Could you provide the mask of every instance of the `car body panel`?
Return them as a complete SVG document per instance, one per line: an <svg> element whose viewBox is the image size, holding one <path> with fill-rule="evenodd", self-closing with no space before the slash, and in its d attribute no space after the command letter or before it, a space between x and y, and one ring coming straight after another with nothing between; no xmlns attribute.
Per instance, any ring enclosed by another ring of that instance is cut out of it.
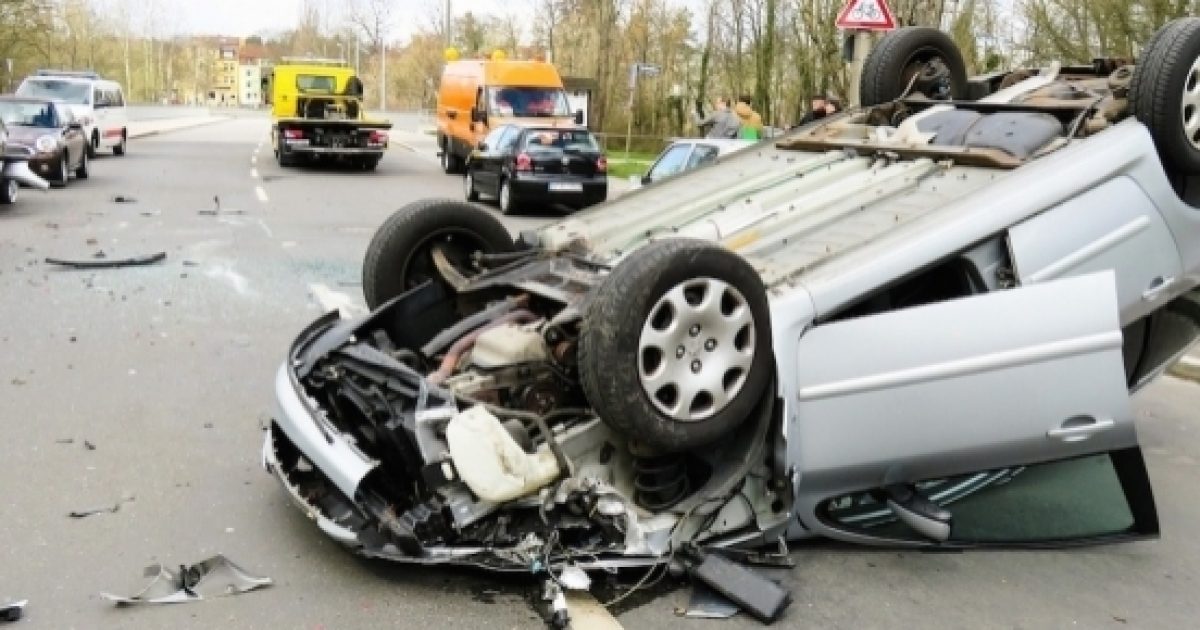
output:
<svg viewBox="0 0 1200 630"><path fill-rule="evenodd" d="M1121 342L1112 272L1105 272L816 326L799 338L789 355L800 365L789 461L796 465L802 481L797 499L800 518L812 529L836 537L837 532L825 532L814 512L821 501L852 489L866 490L888 483L910 482L1118 450L1137 444L1121 359ZM1083 426L1058 438L1054 435L1066 423ZM851 345L863 348L862 354L839 351Z"/></svg>
<svg viewBox="0 0 1200 630"><path fill-rule="evenodd" d="M599 172L597 164L604 156L597 146L593 149L569 150L551 147L531 146L530 138L541 132L559 133L568 132L591 135L585 128L573 126L564 128L550 126L542 123L530 126L509 124L496 127L469 156L466 167L473 180L476 191L495 197L499 196L501 183L508 180L514 194L523 202L582 208L602 202L607 198L608 180L606 172ZM515 165L519 154L526 154L532 163L529 171L519 171Z"/></svg>
<svg viewBox="0 0 1200 630"><path fill-rule="evenodd" d="M88 140L82 125L76 125L70 106L50 101L17 97L0 97L0 103L12 102L35 107L40 107L53 113L52 119L39 119L40 125L8 124L10 144L24 146L34 150L36 154L29 161L29 168L42 177L56 179L62 178L61 167L64 151L67 157L68 178L73 175L76 169L84 163ZM44 137L51 137L55 143L55 150L47 152L38 151L36 147L38 140Z"/></svg>

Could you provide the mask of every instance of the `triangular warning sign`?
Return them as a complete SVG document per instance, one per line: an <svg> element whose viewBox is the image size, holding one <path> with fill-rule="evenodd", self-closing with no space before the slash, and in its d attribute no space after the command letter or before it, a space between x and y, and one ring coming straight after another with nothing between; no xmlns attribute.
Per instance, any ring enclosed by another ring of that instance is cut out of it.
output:
<svg viewBox="0 0 1200 630"><path fill-rule="evenodd" d="M885 0L850 0L839 14L836 23L837 27L843 29L891 30L896 27L895 19Z"/></svg>

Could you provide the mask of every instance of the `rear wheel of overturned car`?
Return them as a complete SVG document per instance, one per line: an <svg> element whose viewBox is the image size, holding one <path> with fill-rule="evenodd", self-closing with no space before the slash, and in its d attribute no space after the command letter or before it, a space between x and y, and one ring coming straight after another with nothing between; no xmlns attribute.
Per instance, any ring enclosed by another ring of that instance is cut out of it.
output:
<svg viewBox="0 0 1200 630"><path fill-rule="evenodd" d="M19 195L19 186L16 180L12 179L0 180L0 205L10 205L16 203Z"/></svg>
<svg viewBox="0 0 1200 630"><path fill-rule="evenodd" d="M663 452L679 452L712 443L742 425L760 401L771 379L773 366L767 295L760 276L746 260L719 245L692 239L667 239L646 245L621 262L602 283L585 313L579 344L578 357L581 383L591 405L605 422L631 439Z"/></svg>
<svg viewBox="0 0 1200 630"><path fill-rule="evenodd" d="M956 44L946 33L931 27L903 27L886 34L870 52L864 64L860 82L860 99L864 106L886 103L910 94L922 94L934 100L960 99L965 95L967 86L966 65Z"/></svg>
<svg viewBox="0 0 1200 630"><path fill-rule="evenodd" d="M438 268L437 258L442 257L461 275L470 275L474 253L504 253L513 251L514 245L510 234L495 216L479 207L460 201L435 199L414 202L397 211L379 228L369 244L363 265L364 298L372 310L387 301L429 280L440 281L443 275Z"/></svg>
<svg viewBox="0 0 1200 630"><path fill-rule="evenodd" d="M1200 18L1191 17L1174 20L1155 33L1144 49L1135 68L1129 87L1129 98L1134 116L1148 128L1165 166L1179 175L1200 175Z"/></svg>

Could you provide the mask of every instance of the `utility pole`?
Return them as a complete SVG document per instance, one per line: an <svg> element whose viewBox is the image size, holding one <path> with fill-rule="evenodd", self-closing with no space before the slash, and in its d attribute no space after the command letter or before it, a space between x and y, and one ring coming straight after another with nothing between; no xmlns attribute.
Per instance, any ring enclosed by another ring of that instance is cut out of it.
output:
<svg viewBox="0 0 1200 630"><path fill-rule="evenodd" d="M451 47L453 42L452 29L452 11L451 0L445 0L444 5L444 15L445 45L447 48Z"/></svg>
<svg viewBox="0 0 1200 630"><path fill-rule="evenodd" d="M355 36L355 46L354 59L355 75L361 75L360 64L360 38L357 33Z"/></svg>

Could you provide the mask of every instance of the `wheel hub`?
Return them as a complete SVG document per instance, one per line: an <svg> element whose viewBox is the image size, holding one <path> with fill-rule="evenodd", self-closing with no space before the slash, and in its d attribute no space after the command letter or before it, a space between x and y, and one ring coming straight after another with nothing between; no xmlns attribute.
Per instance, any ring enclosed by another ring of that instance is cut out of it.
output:
<svg viewBox="0 0 1200 630"><path fill-rule="evenodd" d="M1194 61L1184 84L1183 93L1181 101L1181 109L1184 131L1191 145L1195 148L1200 149L1200 57Z"/></svg>
<svg viewBox="0 0 1200 630"><path fill-rule="evenodd" d="M639 339L638 362L640 382L658 411L676 420L690 422L703 420L721 411L735 398L745 382L754 359L755 331L753 316L745 297L729 283L713 278L696 278L680 283L665 293L650 310Z"/></svg>

